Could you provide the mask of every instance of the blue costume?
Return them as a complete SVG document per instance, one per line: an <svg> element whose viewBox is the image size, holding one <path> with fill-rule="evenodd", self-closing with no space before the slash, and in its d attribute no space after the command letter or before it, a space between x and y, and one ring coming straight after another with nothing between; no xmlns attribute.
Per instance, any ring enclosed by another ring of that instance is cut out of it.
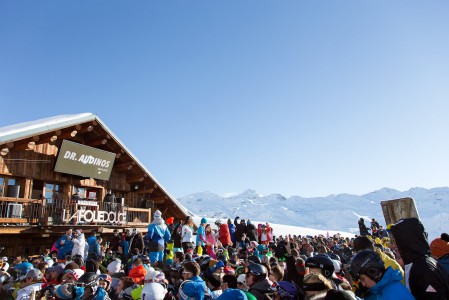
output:
<svg viewBox="0 0 449 300"><path fill-rule="evenodd" d="M55 247L59 250L57 255L57 259L64 260L65 260L66 256L67 255L71 255L71 254L73 247L73 243L71 240L71 236L70 239L67 235L63 235L62 237L57 240ZM62 245L61 246L61 241L64 241L64 244Z"/></svg>
<svg viewBox="0 0 449 300"><path fill-rule="evenodd" d="M154 214L154 219L152 223L148 227L148 231L145 237L145 239L149 240L149 256L151 264L153 264L157 261L163 261L165 247L165 243L169 241L171 237L170 231L164 221L161 217L161 213L158 209Z"/></svg>

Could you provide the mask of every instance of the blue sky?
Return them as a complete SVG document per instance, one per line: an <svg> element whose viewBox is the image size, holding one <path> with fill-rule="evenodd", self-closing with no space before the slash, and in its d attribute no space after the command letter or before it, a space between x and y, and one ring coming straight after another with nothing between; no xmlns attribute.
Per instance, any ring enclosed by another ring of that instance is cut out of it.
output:
<svg viewBox="0 0 449 300"><path fill-rule="evenodd" d="M97 114L173 195L178 196L207 190L215 193L240 192L250 187L263 194L280 193L285 195L320 196L345 192L361 194L384 187L406 190L415 186L426 187L447 186L449 181L449 116L449 1L254 1L134 0L122 1L0 1L0 126L63 114L90 112Z"/></svg>

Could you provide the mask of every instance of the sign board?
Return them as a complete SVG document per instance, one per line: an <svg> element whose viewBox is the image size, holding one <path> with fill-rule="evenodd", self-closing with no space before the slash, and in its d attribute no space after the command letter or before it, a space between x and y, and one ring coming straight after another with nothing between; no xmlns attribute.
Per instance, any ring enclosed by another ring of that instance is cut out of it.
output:
<svg viewBox="0 0 449 300"><path fill-rule="evenodd" d="M409 197L404 198L394 199L386 201L381 201L382 210L383 212L386 224L393 224L397 223L401 219L414 217L419 219L418 211L417 210L414 199Z"/></svg>
<svg viewBox="0 0 449 300"><path fill-rule="evenodd" d="M63 173L76 175L89 178L94 178L104 180L109 180L116 154L114 153L102 150L76 143L64 139L59 150L57 159L54 171Z"/></svg>

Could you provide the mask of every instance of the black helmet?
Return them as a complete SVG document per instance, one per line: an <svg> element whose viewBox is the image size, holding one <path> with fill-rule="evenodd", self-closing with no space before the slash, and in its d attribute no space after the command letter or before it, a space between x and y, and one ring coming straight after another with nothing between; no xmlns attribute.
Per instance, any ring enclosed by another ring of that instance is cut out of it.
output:
<svg viewBox="0 0 449 300"><path fill-rule="evenodd" d="M331 278L334 271L335 270L334 265L331 259L328 255L324 254L318 254L314 256L309 258L305 261L305 267L312 268L317 268L321 269L321 273L327 278Z"/></svg>
<svg viewBox="0 0 449 300"><path fill-rule="evenodd" d="M267 270L266 267L260 264L255 263L251 262L248 266L248 273L255 275L256 277L260 277L258 276L265 278L267 274Z"/></svg>
<svg viewBox="0 0 449 300"><path fill-rule="evenodd" d="M259 256L255 255L250 255L252 256L248 257L248 261L253 263L260 264L261 264L261 258L260 260Z"/></svg>
<svg viewBox="0 0 449 300"><path fill-rule="evenodd" d="M76 284L79 285L81 285L85 287L95 287L98 285L99 277L96 273L92 272L88 272L84 274L78 279L78 280Z"/></svg>
<svg viewBox="0 0 449 300"><path fill-rule="evenodd" d="M356 279L360 278L361 273L367 276L374 281L377 282L380 280L385 270L384 264L381 258L375 251L371 250L363 250L355 255L350 264L350 274Z"/></svg>

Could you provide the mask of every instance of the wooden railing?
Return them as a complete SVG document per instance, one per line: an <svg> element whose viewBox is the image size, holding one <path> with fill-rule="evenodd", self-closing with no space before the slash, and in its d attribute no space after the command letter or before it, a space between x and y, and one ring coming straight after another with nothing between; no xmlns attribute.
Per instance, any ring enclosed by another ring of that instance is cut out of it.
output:
<svg viewBox="0 0 449 300"><path fill-rule="evenodd" d="M136 208L124 206L117 203L108 203L100 201L82 200L75 201L67 200L56 200L48 201L44 199L37 200L33 199L14 198L0 197L0 224L17 225L92 225L138 226L147 226L151 219L151 209ZM82 222L78 223L78 217L73 215L78 211L85 213L86 209L92 212L96 215L92 222L86 222L84 218ZM126 214L126 217L113 222L97 221L102 218L105 220L110 212L112 216L120 214Z"/></svg>

